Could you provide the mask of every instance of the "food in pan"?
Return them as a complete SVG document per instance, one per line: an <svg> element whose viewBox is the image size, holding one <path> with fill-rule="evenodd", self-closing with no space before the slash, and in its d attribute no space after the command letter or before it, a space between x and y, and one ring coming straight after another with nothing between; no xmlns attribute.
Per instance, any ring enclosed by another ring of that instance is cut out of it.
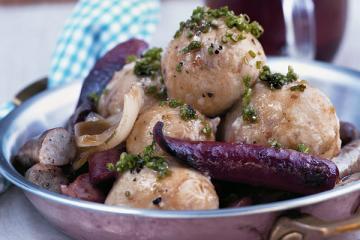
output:
<svg viewBox="0 0 360 240"><path fill-rule="evenodd" d="M360 171L360 143L358 130L351 123L339 122L334 106L326 95L296 74L296 70L289 66L285 74L273 72L267 64L266 57L260 42L263 29L257 22L251 21L247 15L236 15L226 7L217 9L199 7L194 10L191 18L181 23L167 49L151 48L143 41L134 39L118 45L98 61L85 80L76 109L65 126L48 130L39 137L28 141L13 158L13 164L29 181L48 190L74 198L111 205L125 207L171 210L201 210L244 206L281 200L329 190L355 178Z"/></svg>

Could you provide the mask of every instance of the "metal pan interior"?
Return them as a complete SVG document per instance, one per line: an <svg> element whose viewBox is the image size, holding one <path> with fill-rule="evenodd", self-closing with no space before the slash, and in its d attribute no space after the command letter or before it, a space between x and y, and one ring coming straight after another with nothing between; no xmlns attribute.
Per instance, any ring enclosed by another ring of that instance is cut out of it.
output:
<svg viewBox="0 0 360 240"><path fill-rule="evenodd" d="M10 164L10 158L26 140L49 128L63 125L74 109L81 89L81 82L75 82L61 88L45 92L29 100L13 112L0 123L0 142L1 146L0 157L0 172L14 184L26 191L39 196L50 201L54 201L64 205L96 211L147 217L168 218L208 218L246 215L290 209L317 203L355 191L360 190L360 181L325 192L295 199L240 208L200 211L164 211L115 207L78 200L44 190L25 180ZM357 106L360 102L360 73L350 70L319 62L306 62L285 58L269 58L269 64L274 71L286 72L288 65L292 65L297 73L304 79L309 80L311 84L318 87L327 94L335 105L340 119L354 123L360 128L360 111L357 111Z"/></svg>

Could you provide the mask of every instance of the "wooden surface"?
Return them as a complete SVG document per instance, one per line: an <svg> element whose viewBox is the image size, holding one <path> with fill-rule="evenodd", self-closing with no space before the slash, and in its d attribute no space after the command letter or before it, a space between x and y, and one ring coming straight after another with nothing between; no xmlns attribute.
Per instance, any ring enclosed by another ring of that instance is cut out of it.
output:
<svg viewBox="0 0 360 240"><path fill-rule="evenodd" d="M0 7L0 84L0 102L10 99L22 87L36 79L47 74L53 49L54 49L57 37L67 16L71 13L74 3L55 4L44 4L24 6ZM13 187L0 197L0 224L1 240L69 240L66 236L59 232L38 214L20 190ZM151 45L165 47L178 25L179 21L189 15L194 7L202 3L197 0L168 0L163 3L161 23ZM360 36L360 15L360 5L357 0L350 1L349 23L343 43L338 55L335 60L336 64L360 70L360 47L358 43L358 36ZM359 233L345 236L341 236L335 239L350 240L360 239Z"/></svg>

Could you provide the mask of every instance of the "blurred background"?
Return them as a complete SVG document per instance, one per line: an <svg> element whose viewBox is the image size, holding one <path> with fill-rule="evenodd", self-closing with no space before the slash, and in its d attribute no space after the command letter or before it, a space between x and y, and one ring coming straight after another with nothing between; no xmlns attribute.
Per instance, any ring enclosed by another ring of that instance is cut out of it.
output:
<svg viewBox="0 0 360 240"><path fill-rule="evenodd" d="M0 103L10 99L19 90L29 83L45 75L49 72L52 55L59 35L67 18L77 1L71 0L0 0L0 70L1 74ZM315 40L308 36L296 36L296 41L302 41L305 37L315 42L315 49L300 50L310 55L298 57L311 58L312 54L323 60L331 61L336 64L360 70L360 64L357 60L360 55L360 47L358 43L358 36L360 36L360 5L358 0L314 0L315 10L312 21L316 23L318 34ZM242 12L248 13L250 17L261 22L267 31L260 41L266 45L265 49L268 54L290 54L295 56L300 52L290 52L295 49L284 49L284 43L292 37L287 35L285 30L289 28L284 22L284 15L280 0L269 1L265 0L250 1L246 0L229 0L225 1L215 0L208 0L207 4L217 6L225 3ZM161 0L161 6L160 23L152 37L151 45L165 47L173 35L180 21L189 16L193 8L206 2L197 0ZM302 33L306 32L301 30L309 27L304 19L309 20L308 13L299 11L297 14L304 20L299 23L294 20L294 25ZM309 6L294 6L301 10ZM287 0L290 4L297 1Z"/></svg>
<svg viewBox="0 0 360 240"><path fill-rule="evenodd" d="M360 49L358 37L360 36L360 5L359 0L160 0L160 21L151 37L150 45L155 46L166 47L178 27L180 21L185 20L196 6L207 4L214 7L228 5L239 13L247 13L252 19L260 22L265 27L265 33L260 39L268 55L285 55L305 59L316 59L333 63L360 71ZM0 0L0 104L9 100L20 90L35 80L48 75L58 39L63 29L65 23L71 14L77 2L73 0ZM19 239L19 236L34 236L34 239L68 239L54 229L49 227L48 223L30 207L30 203L23 197L15 197L21 194L12 189L12 194L5 194L0 203L0 219L4 220L1 225L4 229L5 239ZM14 226L19 227L16 233L11 231ZM348 239L360 239L351 235ZM81 0L94 2L104 0ZM120 0L132 3L135 0Z"/></svg>

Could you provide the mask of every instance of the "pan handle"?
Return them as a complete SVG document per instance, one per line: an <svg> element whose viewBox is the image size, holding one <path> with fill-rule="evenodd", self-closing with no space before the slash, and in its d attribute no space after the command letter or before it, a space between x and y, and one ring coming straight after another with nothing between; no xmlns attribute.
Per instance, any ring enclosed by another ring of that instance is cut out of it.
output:
<svg viewBox="0 0 360 240"><path fill-rule="evenodd" d="M309 215L304 215L298 218L282 217L277 221L274 227L270 236L270 240L300 240L323 239L345 233L353 232L359 230L360 230L360 206L355 215L345 220L338 221L332 222L328 222L321 220Z"/></svg>
<svg viewBox="0 0 360 240"><path fill-rule="evenodd" d="M12 100L1 105L0 106L0 120L3 118L16 108L16 107L20 106L23 102L30 98L47 89L48 78L42 78L38 80L27 86L20 91L14 96Z"/></svg>
<svg viewBox="0 0 360 240"><path fill-rule="evenodd" d="M28 99L46 90L47 88L48 83L48 79L45 77L46 78L42 78L36 81L22 89L21 91L16 94L12 101L16 106L18 106Z"/></svg>

